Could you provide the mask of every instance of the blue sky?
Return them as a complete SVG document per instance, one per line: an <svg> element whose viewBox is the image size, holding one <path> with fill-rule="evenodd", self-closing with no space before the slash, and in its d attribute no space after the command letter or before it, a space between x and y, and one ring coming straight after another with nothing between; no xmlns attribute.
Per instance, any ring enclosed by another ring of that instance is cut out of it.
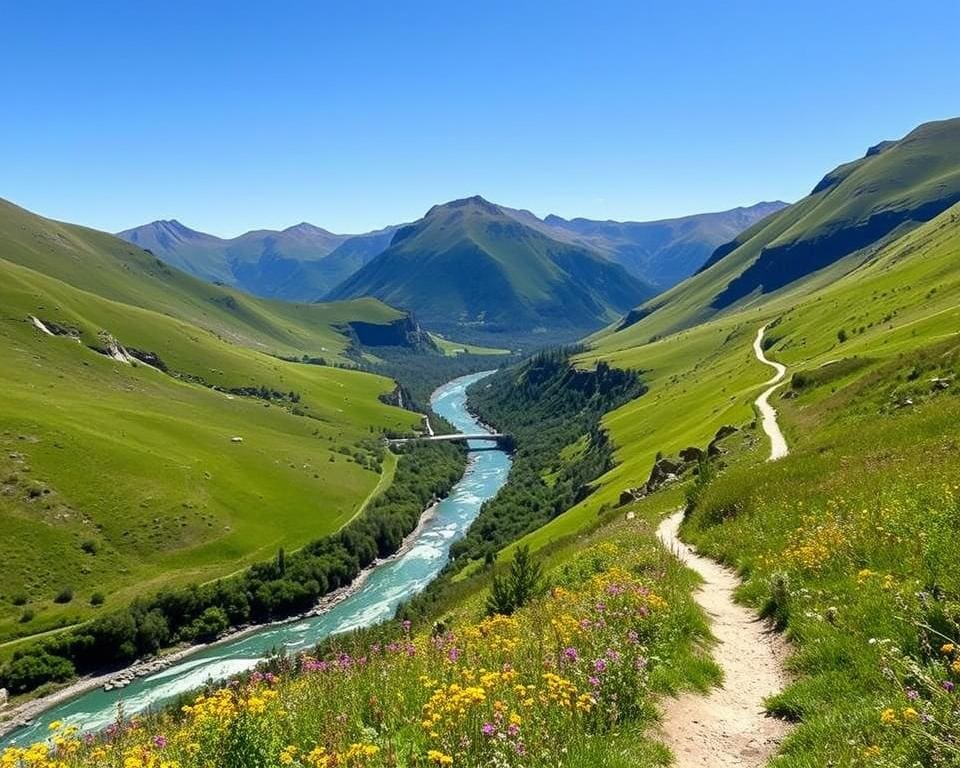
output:
<svg viewBox="0 0 960 768"><path fill-rule="evenodd" d="M159 218L178 218L189 226L229 237L251 228L287 226L305 220L345 233L418 218L433 203L474 194L541 214L643 220L805 195L823 173L882 139L899 137L923 121L960 115L960 69L957 58L958 3L812 2L795 3L497 2L177 3L0 1L0 196L49 216L114 231Z"/></svg>

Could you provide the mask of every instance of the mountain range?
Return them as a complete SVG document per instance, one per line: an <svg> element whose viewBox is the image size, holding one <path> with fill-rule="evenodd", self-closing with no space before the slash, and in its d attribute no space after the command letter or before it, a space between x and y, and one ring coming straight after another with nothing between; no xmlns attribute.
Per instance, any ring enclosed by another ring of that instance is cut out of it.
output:
<svg viewBox="0 0 960 768"><path fill-rule="evenodd" d="M461 207L462 200L436 206L421 221L358 235L340 235L304 222L281 231L255 230L229 240L193 230L174 220L161 220L118 233L120 237L147 250L169 264L208 281L230 285L256 295L311 302L328 297L355 296L364 291L413 310L438 329L520 330L553 325L592 331L644 298L667 288L693 273L718 246L785 204L777 202L653 222L598 221L582 218L569 220L552 215L542 219L531 212L490 203L477 196L471 217L447 217L445 229L469 221L474 230L482 218L485 242L477 251L485 256L473 262L463 252L440 260L430 240L438 230L399 245L415 228ZM456 288L463 296L455 302L439 296L437 291L421 291L393 269L398 265L396 252L403 252L403 268L422 277L425 269L444 284L454 286L467 274L471 284ZM579 268L585 280L597 272L613 276L597 258L622 266L630 275L593 286L577 285ZM534 263L547 252L567 261L570 270ZM443 236L478 245L473 232L462 231L454 238L448 230ZM359 275L364 266L389 250L383 261ZM560 297L569 297L571 306L561 310ZM447 264L456 269L456 274L445 274ZM574 284L563 285L565 274Z"/></svg>

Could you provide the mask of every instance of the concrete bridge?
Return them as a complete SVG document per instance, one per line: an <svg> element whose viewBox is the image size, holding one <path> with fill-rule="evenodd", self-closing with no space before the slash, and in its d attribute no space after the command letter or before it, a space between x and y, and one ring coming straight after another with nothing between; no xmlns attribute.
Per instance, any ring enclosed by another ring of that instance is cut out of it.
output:
<svg viewBox="0 0 960 768"><path fill-rule="evenodd" d="M409 443L426 442L464 442L473 440L494 442L497 446L510 451L514 445L514 439L512 435L501 433L484 433L466 434L456 433L458 434L427 435L410 438L400 438L387 440L390 445L401 445Z"/></svg>

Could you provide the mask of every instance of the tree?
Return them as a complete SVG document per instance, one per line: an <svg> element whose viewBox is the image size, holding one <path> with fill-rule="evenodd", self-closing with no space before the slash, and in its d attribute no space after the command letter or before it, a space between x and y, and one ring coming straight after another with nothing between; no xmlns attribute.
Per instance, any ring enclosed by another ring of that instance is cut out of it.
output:
<svg viewBox="0 0 960 768"><path fill-rule="evenodd" d="M514 554L509 574L505 577L494 576L490 597L487 601L487 611L491 614L511 614L525 604L540 591L542 576L541 565L530 560L529 547L525 545L517 548Z"/></svg>

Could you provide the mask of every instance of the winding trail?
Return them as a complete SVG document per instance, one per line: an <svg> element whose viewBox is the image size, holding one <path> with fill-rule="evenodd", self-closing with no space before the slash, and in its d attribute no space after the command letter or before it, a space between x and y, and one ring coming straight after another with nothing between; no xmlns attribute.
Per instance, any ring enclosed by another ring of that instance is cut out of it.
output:
<svg viewBox="0 0 960 768"><path fill-rule="evenodd" d="M682 562L701 576L703 583L693 597L711 619L711 629L717 641L712 657L723 670L723 684L706 694L688 693L663 701L664 716L662 726L665 741L674 753L677 768L760 768L772 757L789 729L789 724L766 715L763 703L766 698L781 691L789 681L783 663L789 652L785 640L751 611L734 601L734 592L741 582L734 572L713 560L696 553L677 536L685 513L680 510L664 520L657 529L658 538ZM775 409L767 403L770 396L783 382L787 367L766 358L762 348L765 326L759 330L753 347L758 360L775 368L776 373L755 403L763 418L763 428L771 440L771 462L788 454L788 447L777 422Z"/></svg>
<svg viewBox="0 0 960 768"><path fill-rule="evenodd" d="M777 421L777 412L774 407L769 404L769 399L773 392L785 383L786 366L780 363L768 359L765 355L762 345L766 325L759 329L753 345L755 356L761 362L776 369L774 376L766 382L768 386L760 396L756 399L755 404L762 418L762 428L771 440L771 449L769 460L774 461L787 455L789 451L786 441Z"/></svg>

